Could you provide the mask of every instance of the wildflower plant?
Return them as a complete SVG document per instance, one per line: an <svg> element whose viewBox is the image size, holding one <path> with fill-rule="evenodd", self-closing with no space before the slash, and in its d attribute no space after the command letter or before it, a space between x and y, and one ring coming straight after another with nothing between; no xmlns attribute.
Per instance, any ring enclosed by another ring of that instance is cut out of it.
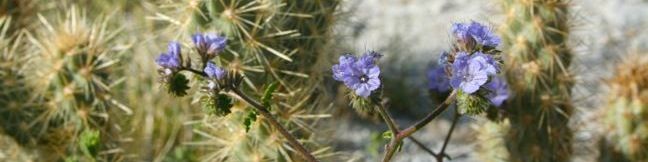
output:
<svg viewBox="0 0 648 162"><path fill-rule="evenodd" d="M188 72L193 74L197 80L203 84L202 91L201 103L206 113L220 116L224 116L230 114L234 98L242 100L248 103L254 108L252 117L256 119L257 114L263 116L289 143L294 149L308 161L317 161L314 156L285 129L270 112L270 108L269 99L276 88L276 84L268 88L261 101L256 100L246 94L240 89L240 85L243 80L243 76L236 70L227 70L212 61L221 52L226 48L228 38L211 33L205 34L196 34L192 36L193 48L195 52L199 57L200 66L192 66L192 60L188 53L183 53L180 44L176 42L169 43L167 53L160 54L155 61L159 68L160 74L162 78L161 81L167 88L168 92L177 96L182 96L186 95L189 88L189 79L181 72ZM248 130L251 120L246 120Z"/></svg>
<svg viewBox="0 0 648 162"><path fill-rule="evenodd" d="M456 102L458 110L443 146L439 153L430 152L439 162L448 156L444 152L458 119L462 115L477 115L499 106L506 101L509 95L507 82L499 77L502 62L499 56L500 52L496 48L500 42L500 38L488 27L474 21L469 23L453 23L452 31L457 41L449 52L443 52L439 60L439 66L430 69L427 73L429 81L428 85L431 90L442 93L452 90L444 102L424 118L414 124L401 130L387 112L380 94L381 87L380 74L380 67L376 64L382 55L373 51L367 52L359 57L349 54L345 54L339 57L339 63L332 66L333 78L341 82L349 89L353 107L357 109L371 111L375 109L382 117L389 129L384 135L392 140L386 145L383 161L389 161L399 148L404 138L408 138L415 143L420 143L410 136L440 115L452 104ZM427 150L423 145L418 145Z"/></svg>

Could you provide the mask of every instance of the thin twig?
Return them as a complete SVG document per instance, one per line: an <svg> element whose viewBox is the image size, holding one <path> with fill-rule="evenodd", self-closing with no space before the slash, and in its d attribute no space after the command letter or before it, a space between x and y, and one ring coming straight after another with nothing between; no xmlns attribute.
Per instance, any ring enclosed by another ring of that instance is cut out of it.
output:
<svg viewBox="0 0 648 162"><path fill-rule="evenodd" d="M455 112L454 118L450 128L442 146L442 147L439 153L440 155L444 155L445 153L445 151L450 140L453 132L459 119L462 116L457 112ZM437 162L443 162L443 156L435 156L437 160ZM452 159L450 157L446 157L450 160Z"/></svg>
<svg viewBox="0 0 648 162"><path fill-rule="evenodd" d="M207 74L205 72L198 70L188 67L182 67L178 69L181 71L188 71L201 76L206 77L207 77Z"/></svg>
<svg viewBox="0 0 648 162"><path fill-rule="evenodd" d="M445 111L452 102L454 102L457 92L457 90L453 90L451 93L441 105L438 105L436 109L424 118L408 128L401 131L395 136L392 139L386 146L385 154L382 162L388 162L393 156L399 143L405 138L410 136L417 131L426 125L441 114L441 113Z"/></svg>
<svg viewBox="0 0 648 162"><path fill-rule="evenodd" d="M410 136L406 138L410 139L415 145L416 145L433 156L436 157L440 155L436 153L432 150L428 148L421 142L412 136ZM442 155L447 157L449 156L447 155Z"/></svg>
<svg viewBox="0 0 648 162"><path fill-rule="evenodd" d="M376 100L373 101L377 104L377 109L380 114L385 122L388 126L393 136L395 137L399 132L398 128L395 123L393 119L386 110L383 103L380 103L380 101Z"/></svg>
<svg viewBox="0 0 648 162"><path fill-rule="evenodd" d="M240 89L236 88L232 88L233 92L240 97L257 110L260 114L264 116L275 129L279 130L280 133L287 139L288 143L292 145L307 161L312 162L317 162L317 160L310 152L306 150L304 146L297 141L295 137L290 134L270 113L265 106L261 105L260 103L248 96L243 93Z"/></svg>

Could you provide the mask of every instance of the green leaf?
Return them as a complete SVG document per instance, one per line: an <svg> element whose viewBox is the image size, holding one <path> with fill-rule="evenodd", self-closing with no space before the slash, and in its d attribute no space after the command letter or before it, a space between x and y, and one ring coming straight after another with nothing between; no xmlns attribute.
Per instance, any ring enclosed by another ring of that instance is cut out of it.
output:
<svg viewBox="0 0 648 162"><path fill-rule="evenodd" d="M385 139L391 139L393 137L393 133L392 132L388 130L389 131L386 131L382 133L382 137Z"/></svg>
<svg viewBox="0 0 648 162"><path fill-rule="evenodd" d="M244 121L245 129L247 133L251 127L251 125L255 122L257 118L257 114L256 110L253 110L249 112L245 118Z"/></svg>
<svg viewBox="0 0 648 162"><path fill-rule="evenodd" d="M273 82L265 89L264 94L262 97L262 102L265 107L270 108L270 106L272 98L272 93L274 93L278 87L278 82Z"/></svg>

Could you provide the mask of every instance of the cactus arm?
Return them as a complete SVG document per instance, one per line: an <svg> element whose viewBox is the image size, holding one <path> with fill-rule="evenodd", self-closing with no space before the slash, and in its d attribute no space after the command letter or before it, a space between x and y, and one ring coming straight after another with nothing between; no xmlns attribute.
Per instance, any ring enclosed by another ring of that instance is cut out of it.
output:
<svg viewBox="0 0 648 162"><path fill-rule="evenodd" d="M261 104L242 92L240 89L236 88L232 88L232 91L238 96L249 104L253 107L262 115L267 119L268 119L269 123L279 131L288 141L288 143L292 145L306 160L310 162L314 162L318 161L310 152L306 150L304 146L297 141L295 137L290 134L270 113L265 106L261 105Z"/></svg>
<svg viewBox="0 0 648 162"><path fill-rule="evenodd" d="M390 142L386 145L386 149L384 157L382 162L388 162L393 156L399 143L405 138L410 136L414 133L419 130L430 122L437 117L448 108L450 104L454 102L456 98L457 90L453 90L443 103L437 106L435 110L419 121L413 125L405 129L394 136Z"/></svg>

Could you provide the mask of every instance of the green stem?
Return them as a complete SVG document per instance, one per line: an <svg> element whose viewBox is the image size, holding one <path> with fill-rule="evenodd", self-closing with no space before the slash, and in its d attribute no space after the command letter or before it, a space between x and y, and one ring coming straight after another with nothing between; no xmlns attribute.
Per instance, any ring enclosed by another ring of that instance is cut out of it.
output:
<svg viewBox="0 0 648 162"><path fill-rule="evenodd" d="M232 88L232 91L237 95L244 100L253 107L263 116L267 119L268 119L269 123L276 129L287 139L288 143L294 147L305 159L306 160L310 162L316 162L318 161L310 152L306 150L304 146L297 141L295 137L290 134L271 114L267 109L266 107L262 105L258 102L250 97L244 94L240 89L236 88Z"/></svg>
<svg viewBox="0 0 648 162"><path fill-rule="evenodd" d="M401 131L396 135L392 139L386 146L385 154L382 162L386 162L390 161L394 154L399 143L405 138L410 136L417 131L429 123L447 109L450 104L455 101L457 90L453 90L443 103L439 104L436 109L425 117L413 125Z"/></svg>

